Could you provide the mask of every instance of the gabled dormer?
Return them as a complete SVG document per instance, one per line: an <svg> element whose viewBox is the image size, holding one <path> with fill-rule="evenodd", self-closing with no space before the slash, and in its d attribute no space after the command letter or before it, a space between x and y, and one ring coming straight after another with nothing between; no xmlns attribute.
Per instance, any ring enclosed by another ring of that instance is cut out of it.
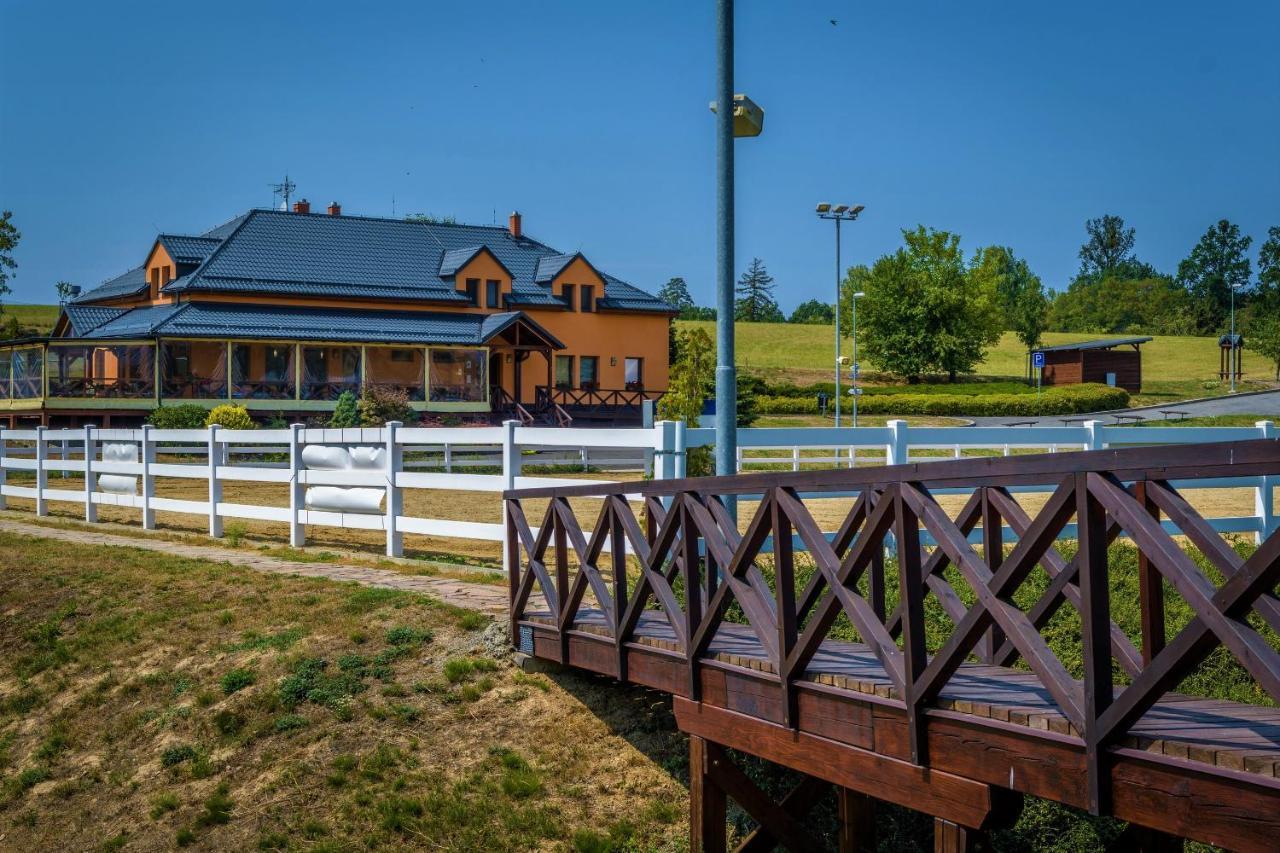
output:
<svg viewBox="0 0 1280 853"><path fill-rule="evenodd" d="M446 251L441 259L440 278L453 283L456 290L466 295L472 305L488 310L503 310L507 295L511 293L514 276L510 271L487 246L481 245Z"/></svg>
<svg viewBox="0 0 1280 853"><path fill-rule="evenodd" d="M176 277L176 262L161 241L157 240L147 257L143 267L148 286L147 299L154 301L159 300L161 289Z"/></svg>
<svg viewBox="0 0 1280 853"><path fill-rule="evenodd" d="M535 273L534 282L548 287L553 295L559 298L567 310L590 313L596 311L596 301L606 297L604 276L580 253L552 255L540 258Z"/></svg>

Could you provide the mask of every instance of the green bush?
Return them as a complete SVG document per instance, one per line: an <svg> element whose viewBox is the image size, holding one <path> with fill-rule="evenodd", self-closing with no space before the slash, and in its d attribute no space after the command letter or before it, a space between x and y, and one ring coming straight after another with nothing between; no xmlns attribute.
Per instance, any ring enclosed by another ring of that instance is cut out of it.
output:
<svg viewBox="0 0 1280 853"><path fill-rule="evenodd" d="M338 398L335 408L327 425L332 428L351 428L360 426L360 415L357 400L354 394L349 391L343 391Z"/></svg>
<svg viewBox="0 0 1280 853"><path fill-rule="evenodd" d="M415 423L418 419L417 413L410 406L407 394L402 390L377 386L370 386L365 389L358 406L360 425L367 427L383 427L387 422L395 421L407 424Z"/></svg>
<svg viewBox="0 0 1280 853"><path fill-rule="evenodd" d="M1096 384L1083 384L1047 388L1041 394L1011 393L964 395L944 393L907 393L864 395L859 402L859 411L863 414L934 416L1045 416L1080 414L1126 408L1129 404L1129 394L1122 389ZM757 398L757 405L763 414L819 414L816 393L805 397L773 396Z"/></svg>
<svg viewBox="0 0 1280 853"><path fill-rule="evenodd" d="M147 422L158 429L201 429L206 426L209 410L197 404L182 404L174 406L161 406L154 410L147 418Z"/></svg>
<svg viewBox="0 0 1280 853"><path fill-rule="evenodd" d="M238 430L253 429L255 425L247 410L242 406L225 404L216 407L208 413L205 423L206 426L218 425L224 428Z"/></svg>

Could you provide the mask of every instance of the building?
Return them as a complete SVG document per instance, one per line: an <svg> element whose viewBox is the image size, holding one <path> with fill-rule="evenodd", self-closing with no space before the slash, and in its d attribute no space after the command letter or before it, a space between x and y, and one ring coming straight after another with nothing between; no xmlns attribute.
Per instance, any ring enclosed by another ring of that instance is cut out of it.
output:
<svg viewBox="0 0 1280 853"><path fill-rule="evenodd" d="M336 202L318 214L303 200L290 210L254 210L199 235L162 234L139 252L141 264L66 303L50 338L6 343L0 350L0 412L12 423L135 423L160 404L234 402L262 415L313 416L332 410L340 393L378 386L404 391L415 411L565 423L566 416L614 422L638 420L642 401L659 396L667 388L670 305L599 269L581 253L562 253L524 234L520 214L513 213L506 228L343 215Z"/></svg>
<svg viewBox="0 0 1280 853"><path fill-rule="evenodd" d="M1041 376L1044 385L1055 385L1085 383L1099 383L1119 387L1134 394L1140 392L1142 381L1140 345L1151 341L1152 337L1126 337L1083 342L1038 348L1045 358Z"/></svg>

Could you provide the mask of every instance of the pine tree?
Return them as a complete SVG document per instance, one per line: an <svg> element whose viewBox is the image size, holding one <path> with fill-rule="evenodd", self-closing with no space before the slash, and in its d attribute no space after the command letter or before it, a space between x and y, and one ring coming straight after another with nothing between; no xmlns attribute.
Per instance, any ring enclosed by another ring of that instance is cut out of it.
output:
<svg viewBox="0 0 1280 853"><path fill-rule="evenodd" d="M358 402L354 394L349 391L344 391L338 398L334 411L328 425L333 428L351 428L360 426L360 416Z"/></svg>
<svg viewBox="0 0 1280 853"><path fill-rule="evenodd" d="M774 280L768 273L762 260L754 257L748 269L743 275L736 290L735 319L740 321L761 322L781 322L784 318L773 296Z"/></svg>
<svg viewBox="0 0 1280 853"><path fill-rule="evenodd" d="M681 277L672 277L658 292L658 297L680 313L684 312L696 306L690 294L685 280Z"/></svg>

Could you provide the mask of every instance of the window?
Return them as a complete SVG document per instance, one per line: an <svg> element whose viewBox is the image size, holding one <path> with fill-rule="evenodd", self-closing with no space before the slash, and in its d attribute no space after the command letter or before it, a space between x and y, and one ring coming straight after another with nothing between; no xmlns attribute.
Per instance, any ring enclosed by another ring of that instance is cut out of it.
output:
<svg viewBox="0 0 1280 853"><path fill-rule="evenodd" d="M500 290L501 282L497 280L486 280L486 307L491 308L498 308L500 300Z"/></svg>
<svg viewBox="0 0 1280 853"><path fill-rule="evenodd" d="M416 350L399 349L391 349L389 355L390 362L405 363L413 363L417 354Z"/></svg>
<svg viewBox="0 0 1280 853"><path fill-rule="evenodd" d="M361 361L360 348L355 346L303 346L302 351L303 383L301 398L309 400L336 400L345 390L359 395L361 380ZM269 350L267 361L267 379L275 379L271 352ZM281 347L282 356L285 348Z"/></svg>
<svg viewBox="0 0 1280 853"><path fill-rule="evenodd" d="M474 305L479 305L479 293L480 279L469 279L465 280L465 291L470 302Z"/></svg>
<svg viewBox="0 0 1280 853"><path fill-rule="evenodd" d="M581 293L580 310L584 312L593 312L595 303L594 292L594 285L581 285Z"/></svg>
<svg viewBox="0 0 1280 853"><path fill-rule="evenodd" d="M478 349L434 349L430 349L429 383L429 401L434 402L484 402L487 398L487 360L485 351Z"/></svg>
<svg viewBox="0 0 1280 853"><path fill-rule="evenodd" d="M160 285L160 276L161 272L159 267L150 269L150 284L153 289L158 289Z"/></svg>
<svg viewBox="0 0 1280 853"><path fill-rule="evenodd" d="M161 279L161 284L166 284L172 280L171 267L167 265L162 268Z"/></svg>
<svg viewBox="0 0 1280 853"><path fill-rule="evenodd" d="M579 388L586 390L595 390L598 385L598 357L592 356L582 356L579 360L580 362L579 379Z"/></svg>
<svg viewBox="0 0 1280 853"><path fill-rule="evenodd" d="M555 387L558 389L572 389L573 365L574 356L558 355L555 358Z"/></svg>
<svg viewBox="0 0 1280 853"><path fill-rule="evenodd" d="M624 381L626 390L639 390L643 388L643 358L637 357L626 357L624 361Z"/></svg>
<svg viewBox="0 0 1280 853"><path fill-rule="evenodd" d="M257 343L232 343L231 348L231 377L233 397L247 399L293 399L295 395L294 345L282 343L263 344Z"/></svg>
<svg viewBox="0 0 1280 853"><path fill-rule="evenodd" d="M563 285L561 294L563 299L566 304L567 310L571 311L574 310L574 297L575 287L572 283Z"/></svg>

